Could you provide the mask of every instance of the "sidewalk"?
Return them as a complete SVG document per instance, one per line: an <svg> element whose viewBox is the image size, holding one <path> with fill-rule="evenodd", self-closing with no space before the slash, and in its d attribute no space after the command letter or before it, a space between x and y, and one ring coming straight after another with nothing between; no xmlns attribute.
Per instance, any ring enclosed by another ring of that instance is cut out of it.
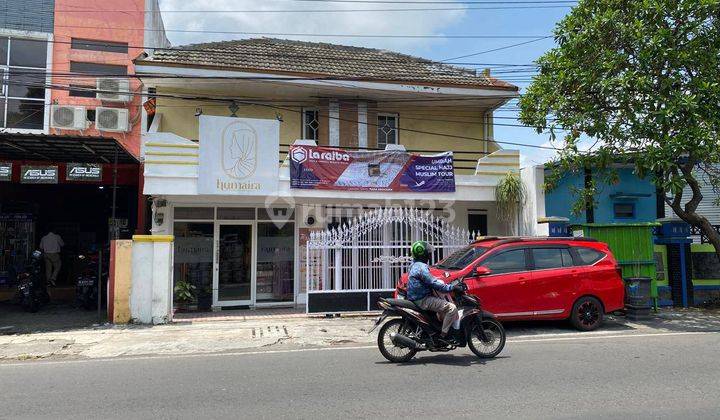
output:
<svg viewBox="0 0 720 420"><path fill-rule="evenodd" d="M373 325L374 318L369 316L332 318L309 317L296 313L274 314L262 313L254 315L244 310L242 314L226 314L201 318L183 317L172 324L156 326L120 326L108 325L64 331L6 335L0 335L0 360L17 360L49 358L100 358L149 355L179 355L195 353L217 353L267 349L352 345L374 345L377 333L367 334ZM620 317L609 317L605 325L598 331L584 334L627 334L678 331L720 331L720 311L685 310L663 310L652 320L641 323L631 323ZM566 335L578 333L565 323L545 322L541 323L512 323L506 325L509 338L529 337L543 335Z"/></svg>

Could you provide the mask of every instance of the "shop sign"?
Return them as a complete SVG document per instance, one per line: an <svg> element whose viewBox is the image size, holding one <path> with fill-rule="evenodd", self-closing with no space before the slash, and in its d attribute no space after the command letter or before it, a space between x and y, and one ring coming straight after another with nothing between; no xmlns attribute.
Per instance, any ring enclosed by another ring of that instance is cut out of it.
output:
<svg viewBox="0 0 720 420"><path fill-rule="evenodd" d="M176 237L174 243L174 262L179 264L182 263L212 263L213 259L213 237Z"/></svg>
<svg viewBox="0 0 720 420"><path fill-rule="evenodd" d="M202 115L200 119L200 137L198 189L199 194L245 195L266 195L276 193L278 188L279 170L279 121L275 120L208 116Z"/></svg>
<svg viewBox="0 0 720 420"><path fill-rule="evenodd" d="M376 151L350 151L336 148L303 146L292 146L290 150L290 174L291 188L355 191L424 192L455 192L455 184L453 154L449 152L433 155L418 155L396 150Z"/></svg>
<svg viewBox="0 0 720 420"><path fill-rule="evenodd" d="M102 165L100 164L67 163L66 178L69 181L102 181Z"/></svg>
<svg viewBox="0 0 720 420"><path fill-rule="evenodd" d="M21 183L32 184L58 184L58 166L55 165L51 166L39 166L23 165L21 168Z"/></svg>
<svg viewBox="0 0 720 420"><path fill-rule="evenodd" d="M0 181L11 181L12 175L12 163L8 162L0 162Z"/></svg>

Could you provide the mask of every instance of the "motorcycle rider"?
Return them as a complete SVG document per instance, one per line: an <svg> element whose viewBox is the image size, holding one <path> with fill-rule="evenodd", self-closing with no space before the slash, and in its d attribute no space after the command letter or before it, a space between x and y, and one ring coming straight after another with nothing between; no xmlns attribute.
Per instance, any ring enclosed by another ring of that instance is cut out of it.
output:
<svg viewBox="0 0 720 420"><path fill-rule="evenodd" d="M449 292L457 288L460 292L463 288L459 285L451 286L433 277L430 273L428 263L432 254L433 250L432 246L424 241L417 241L412 244L411 250L411 254L414 260L410 268L407 289L407 298L425 311L437 312L442 318L442 333L441 338L445 340L451 338L449 333L451 325L459 318L458 310L455 304L432 295L432 289L442 292Z"/></svg>

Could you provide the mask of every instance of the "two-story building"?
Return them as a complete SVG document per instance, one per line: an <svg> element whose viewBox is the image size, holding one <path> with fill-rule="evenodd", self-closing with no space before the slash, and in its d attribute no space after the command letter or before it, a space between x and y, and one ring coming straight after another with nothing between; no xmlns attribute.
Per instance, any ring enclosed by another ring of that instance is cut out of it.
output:
<svg viewBox="0 0 720 420"><path fill-rule="evenodd" d="M142 116L140 82L130 76L135 73L133 59L147 48L168 46L156 0L117 0L100 2L85 0L7 0L0 10L0 70L3 82L0 91L0 288L12 286L13 272L22 269L26 259L49 229L64 238L63 268L58 279L59 289L74 290L73 261L76 255L104 248L110 238L128 237L139 227L143 231L146 206L141 192L142 174L139 158Z"/></svg>
<svg viewBox="0 0 720 420"><path fill-rule="evenodd" d="M153 51L135 61L136 70L157 107L147 133L143 134L144 192L153 199L153 234L175 235L174 285L194 285L199 307L258 306L306 302L314 288L341 290L388 290L396 283L389 266L403 259L399 252L426 232L416 226L405 231L401 224L418 215L448 237L507 234L509 228L495 217L494 188L503 176L519 169L519 152L503 149L493 138L493 110L518 95L518 88L491 75L388 51L329 44L264 38L192 45ZM316 262L307 260L306 244L319 234L353 230L349 251L332 251L334 278L319 286L310 273ZM362 278L376 262L381 279L370 280ZM371 247L378 242L386 252L373 257ZM346 271L352 280L338 280ZM395 214L382 209L399 208Z"/></svg>

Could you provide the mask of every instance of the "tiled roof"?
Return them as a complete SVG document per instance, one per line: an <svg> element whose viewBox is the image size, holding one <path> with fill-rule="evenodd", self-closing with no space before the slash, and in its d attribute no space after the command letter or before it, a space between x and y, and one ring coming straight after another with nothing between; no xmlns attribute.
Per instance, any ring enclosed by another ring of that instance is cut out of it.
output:
<svg viewBox="0 0 720 420"><path fill-rule="evenodd" d="M154 51L153 56L138 60L142 62L218 67L277 73L327 76L348 79L356 79L391 82L420 83L470 87L488 87L516 91L517 87L501 80L467 69L394 52L383 50L323 43L308 42L268 38L255 38L242 40L195 44Z"/></svg>

